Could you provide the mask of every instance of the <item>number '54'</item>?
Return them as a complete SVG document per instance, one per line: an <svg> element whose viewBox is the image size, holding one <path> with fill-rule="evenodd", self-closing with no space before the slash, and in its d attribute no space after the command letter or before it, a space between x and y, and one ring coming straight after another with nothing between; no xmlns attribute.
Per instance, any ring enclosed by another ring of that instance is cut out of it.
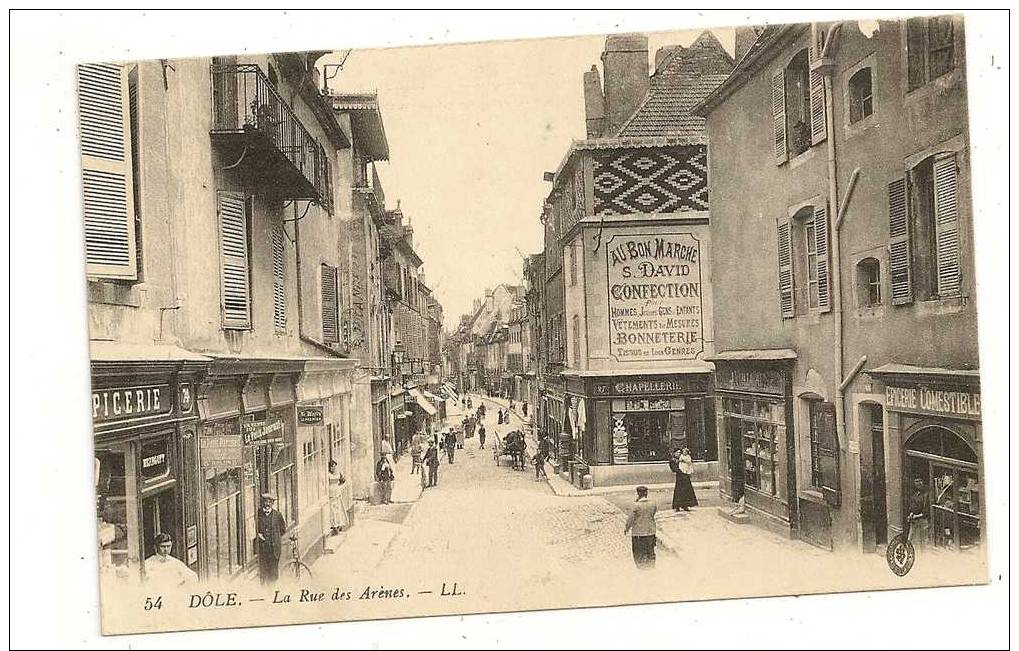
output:
<svg viewBox="0 0 1019 651"><path fill-rule="evenodd" d="M146 597L145 599L144 610L147 611L154 609L162 609L162 596L157 596L154 601L152 597Z"/></svg>

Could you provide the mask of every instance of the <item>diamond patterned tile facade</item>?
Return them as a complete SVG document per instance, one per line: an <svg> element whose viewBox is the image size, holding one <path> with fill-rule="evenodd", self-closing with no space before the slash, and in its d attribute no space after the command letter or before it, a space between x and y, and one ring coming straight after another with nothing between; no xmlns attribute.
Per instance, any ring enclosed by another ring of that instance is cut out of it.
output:
<svg viewBox="0 0 1019 651"><path fill-rule="evenodd" d="M647 214L708 210L706 151L704 146L680 146L643 149L616 149L593 152L594 184L594 213L606 215Z"/></svg>

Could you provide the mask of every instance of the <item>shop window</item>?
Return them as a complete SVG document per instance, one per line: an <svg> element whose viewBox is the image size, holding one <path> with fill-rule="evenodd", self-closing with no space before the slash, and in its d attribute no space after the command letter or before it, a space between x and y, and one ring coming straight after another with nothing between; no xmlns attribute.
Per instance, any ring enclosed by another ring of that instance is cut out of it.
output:
<svg viewBox="0 0 1019 651"><path fill-rule="evenodd" d="M740 463L741 467L737 466L730 471L735 474L742 471L742 485L769 495L776 495L778 491L779 472L776 464L778 423L785 419L780 403L750 399L724 398L722 404L727 431L726 450L731 464Z"/></svg>
<svg viewBox="0 0 1019 651"><path fill-rule="evenodd" d="M788 135L788 149L790 157L794 157L808 150L811 145L810 100L810 79L808 51L804 49L794 56L785 69L785 109L786 127Z"/></svg>
<svg viewBox="0 0 1019 651"><path fill-rule="evenodd" d="M873 307L881 305L882 301L881 274L880 262L875 258L865 258L856 264L856 271L858 306L863 307Z"/></svg>
<svg viewBox="0 0 1019 651"><path fill-rule="evenodd" d="M931 427L920 431L907 441L906 452L909 462L909 485L916 479L922 480L929 510L928 541L939 548L964 549L980 544L982 492L976 454L961 438L951 431L938 427Z"/></svg>
<svg viewBox="0 0 1019 651"><path fill-rule="evenodd" d="M205 524L207 557L210 575L226 578L240 571L245 563L244 545L245 535L242 522L241 473L239 467L230 469L207 469L205 473L205 497L206 511Z"/></svg>
<svg viewBox="0 0 1019 651"><path fill-rule="evenodd" d="M947 16L909 18L907 22L907 52L908 84L909 90L914 90L952 71L955 66L954 25L952 17Z"/></svg>
<svg viewBox="0 0 1019 651"><path fill-rule="evenodd" d="M108 572L125 579L129 562L129 510L127 494L125 452L117 450L97 450L95 454L96 474L96 513L99 538L100 572L104 574Z"/></svg>
<svg viewBox="0 0 1019 651"><path fill-rule="evenodd" d="M854 73L849 80L849 111L850 123L855 123L873 114L873 101L871 68L865 67Z"/></svg>

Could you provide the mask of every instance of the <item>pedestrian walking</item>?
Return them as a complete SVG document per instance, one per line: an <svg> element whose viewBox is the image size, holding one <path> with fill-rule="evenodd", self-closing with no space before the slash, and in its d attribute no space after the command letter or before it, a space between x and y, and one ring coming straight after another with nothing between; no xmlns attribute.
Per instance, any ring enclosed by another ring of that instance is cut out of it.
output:
<svg viewBox="0 0 1019 651"><path fill-rule="evenodd" d="M197 574L181 561L171 555L173 540L169 534L160 532L156 534L153 540L155 553L145 559L144 566L145 582L160 588L174 589L199 582Z"/></svg>
<svg viewBox="0 0 1019 651"><path fill-rule="evenodd" d="M427 450L424 456L424 464L428 471L428 478L427 487L433 487L437 486L437 479L439 462L437 445L433 441L429 441Z"/></svg>
<svg viewBox="0 0 1019 651"><path fill-rule="evenodd" d="M454 463L455 450L457 449L457 438L451 427L445 433L444 439L444 443L449 465Z"/></svg>
<svg viewBox="0 0 1019 651"><path fill-rule="evenodd" d="M423 474L422 461L422 456L424 451L425 437L423 433L419 431L412 437L410 452L411 450L411 459L412 463L411 474L419 473Z"/></svg>
<svg viewBox="0 0 1019 651"><path fill-rule="evenodd" d="M675 450L669 462L670 468L675 474L675 482L672 503L672 508L676 511L683 511L688 512L690 508L698 505L697 499L692 483L693 462L687 447Z"/></svg>
<svg viewBox="0 0 1019 651"><path fill-rule="evenodd" d="M527 401L523 401L522 406L522 412L525 419L528 415L528 403Z"/></svg>
<svg viewBox="0 0 1019 651"><path fill-rule="evenodd" d="M630 533L633 558L636 566L640 569L652 569L655 564L656 525L655 518L657 506L648 500L648 490L646 486L638 486L636 490L637 498L630 512L625 528L623 533Z"/></svg>
<svg viewBox="0 0 1019 651"><path fill-rule="evenodd" d="M545 469L545 465L548 455L548 443L547 438L543 435L540 440L537 447L537 451L534 458L535 470L536 474L534 480L538 481L542 478L548 479Z"/></svg>
<svg viewBox="0 0 1019 651"><path fill-rule="evenodd" d="M273 584L279 579L279 561L282 549L282 537L287 529L285 520L279 511L275 509L274 505L276 498L268 493L262 493L261 498L261 508L257 515L255 548L259 563L259 576L262 584Z"/></svg>
<svg viewBox="0 0 1019 651"><path fill-rule="evenodd" d="M328 464L328 494L330 509L331 532L334 536L349 526L348 507L342 486L346 483L345 478L338 468L336 460L330 460Z"/></svg>
<svg viewBox="0 0 1019 651"><path fill-rule="evenodd" d="M375 478L379 488L379 496L381 504L391 504L392 484L394 477L392 466L384 453L380 453L380 457L375 466Z"/></svg>
<svg viewBox="0 0 1019 651"><path fill-rule="evenodd" d="M481 424L479 424L477 432L478 432L479 441L480 445L480 449L484 449L485 445L486 431L484 426L482 422Z"/></svg>
<svg viewBox="0 0 1019 651"><path fill-rule="evenodd" d="M383 434L381 438L381 454L387 457L390 464L394 463L394 457L393 459L394 449L392 444L389 440L388 434Z"/></svg>

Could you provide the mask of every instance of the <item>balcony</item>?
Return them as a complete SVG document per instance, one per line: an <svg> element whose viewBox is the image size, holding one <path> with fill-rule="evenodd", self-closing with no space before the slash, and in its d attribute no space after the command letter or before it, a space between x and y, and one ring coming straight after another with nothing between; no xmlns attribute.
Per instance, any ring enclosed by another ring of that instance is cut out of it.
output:
<svg viewBox="0 0 1019 651"><path fill-rule="evenodd" d="M323 148L309 132L259 67L254 64L213 65L211 69L213 96L213 125L210 133L213 143L221 152L229 167L237 170L248 186L267 188L282 198L312 200L331 210L331 196L328 159Z"/></svg>

